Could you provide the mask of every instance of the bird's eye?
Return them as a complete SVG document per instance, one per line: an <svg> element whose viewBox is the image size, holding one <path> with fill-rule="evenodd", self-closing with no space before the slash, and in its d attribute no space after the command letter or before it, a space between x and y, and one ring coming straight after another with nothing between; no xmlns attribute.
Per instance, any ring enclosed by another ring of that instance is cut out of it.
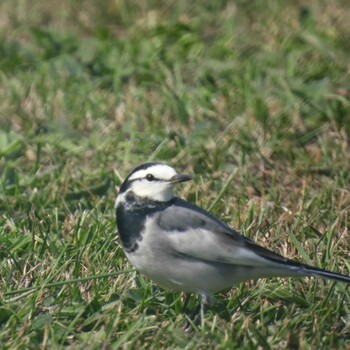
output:
<svg viewBox="0 0 350 350"><path fill-rule="evenodd" d="M155 177L151 174L147 174L146 177L147 180L150 181L154 181L155 179Z"/></svg>

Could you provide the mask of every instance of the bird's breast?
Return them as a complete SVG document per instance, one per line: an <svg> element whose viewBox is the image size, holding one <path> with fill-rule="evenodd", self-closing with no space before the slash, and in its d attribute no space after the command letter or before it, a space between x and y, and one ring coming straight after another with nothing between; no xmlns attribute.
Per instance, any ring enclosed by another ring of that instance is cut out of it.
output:
<svg viewBox="0 0 350 350"><path fill-rule="evenodd" d="M135 196L131 193L126 196L127 204L118 206L116 212L117 227L123 247L126 252L132 252L138 249L139 243L142 239L143 233L145 229L146 220L152 217L163 210L168 207L169 203L160 203L148 200L136 201Z"/></svg>
<svg viewBox="0 0 350 350"><path fill-rule="evenodd" d="M144 229L145 221L147 216L139 211L128 211L122 207L118 207L116 212L117 220L117 226L122 245L124 249L128 252L132 252L138 249L138 243L142 238L142 232Z"/></svg>

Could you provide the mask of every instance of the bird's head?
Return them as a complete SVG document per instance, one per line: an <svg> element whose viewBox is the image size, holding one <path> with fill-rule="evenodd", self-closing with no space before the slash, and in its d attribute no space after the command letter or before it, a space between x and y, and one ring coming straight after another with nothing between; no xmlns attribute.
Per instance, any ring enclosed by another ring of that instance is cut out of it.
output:
<svg viewBox="0 0 350 350"><path fill-rule="evenodd" d="M138 197L142 199L146 199L155 201L166 202L170 200L173 196L173 192L174 186L178 183L187 181L191 179L191 176L178 174L173 168L167 165L158 163L146 163L135 168L128 176L122 184L115 205L117 208L127 193L131 192Z"/></svg>

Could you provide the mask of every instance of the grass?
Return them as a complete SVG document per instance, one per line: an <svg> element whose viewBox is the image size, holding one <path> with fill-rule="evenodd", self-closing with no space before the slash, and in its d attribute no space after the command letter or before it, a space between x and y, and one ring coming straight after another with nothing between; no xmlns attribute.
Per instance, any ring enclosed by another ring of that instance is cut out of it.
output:
<svg viewBox="0 0 350 350"><path fill-rule="evenodd" d="M196 177L193 182L179 189L179 195L197 203L256 241L286 256L349 275L350 138L349 25L350 5L345 1L265 1L204 1L192 4L186 1L83 1L31 1L3 0L0 5L0 295L0 349L7 349L172 349L176 348L191 349L348 349L350 345L350 294L345 285L313 279L273 279L248 282L218 294L202 328L189 335L182 330L182 294L162 290L133 270L126 260L117 237L113 204L121 181L134 166L150 160L165 162Z"/></svg>

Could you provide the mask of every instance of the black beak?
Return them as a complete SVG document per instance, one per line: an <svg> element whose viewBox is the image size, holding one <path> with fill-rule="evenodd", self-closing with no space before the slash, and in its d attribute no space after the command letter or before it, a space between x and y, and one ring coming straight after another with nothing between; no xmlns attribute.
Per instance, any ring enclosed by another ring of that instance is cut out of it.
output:
<svg viewBox="0 0 350 350"><path fill-rule="evenodd" d="M191 180L192 178L191 176L187 175L175 174L177 175L175 175L170 179L170 183L175 184Z"/></svg>

